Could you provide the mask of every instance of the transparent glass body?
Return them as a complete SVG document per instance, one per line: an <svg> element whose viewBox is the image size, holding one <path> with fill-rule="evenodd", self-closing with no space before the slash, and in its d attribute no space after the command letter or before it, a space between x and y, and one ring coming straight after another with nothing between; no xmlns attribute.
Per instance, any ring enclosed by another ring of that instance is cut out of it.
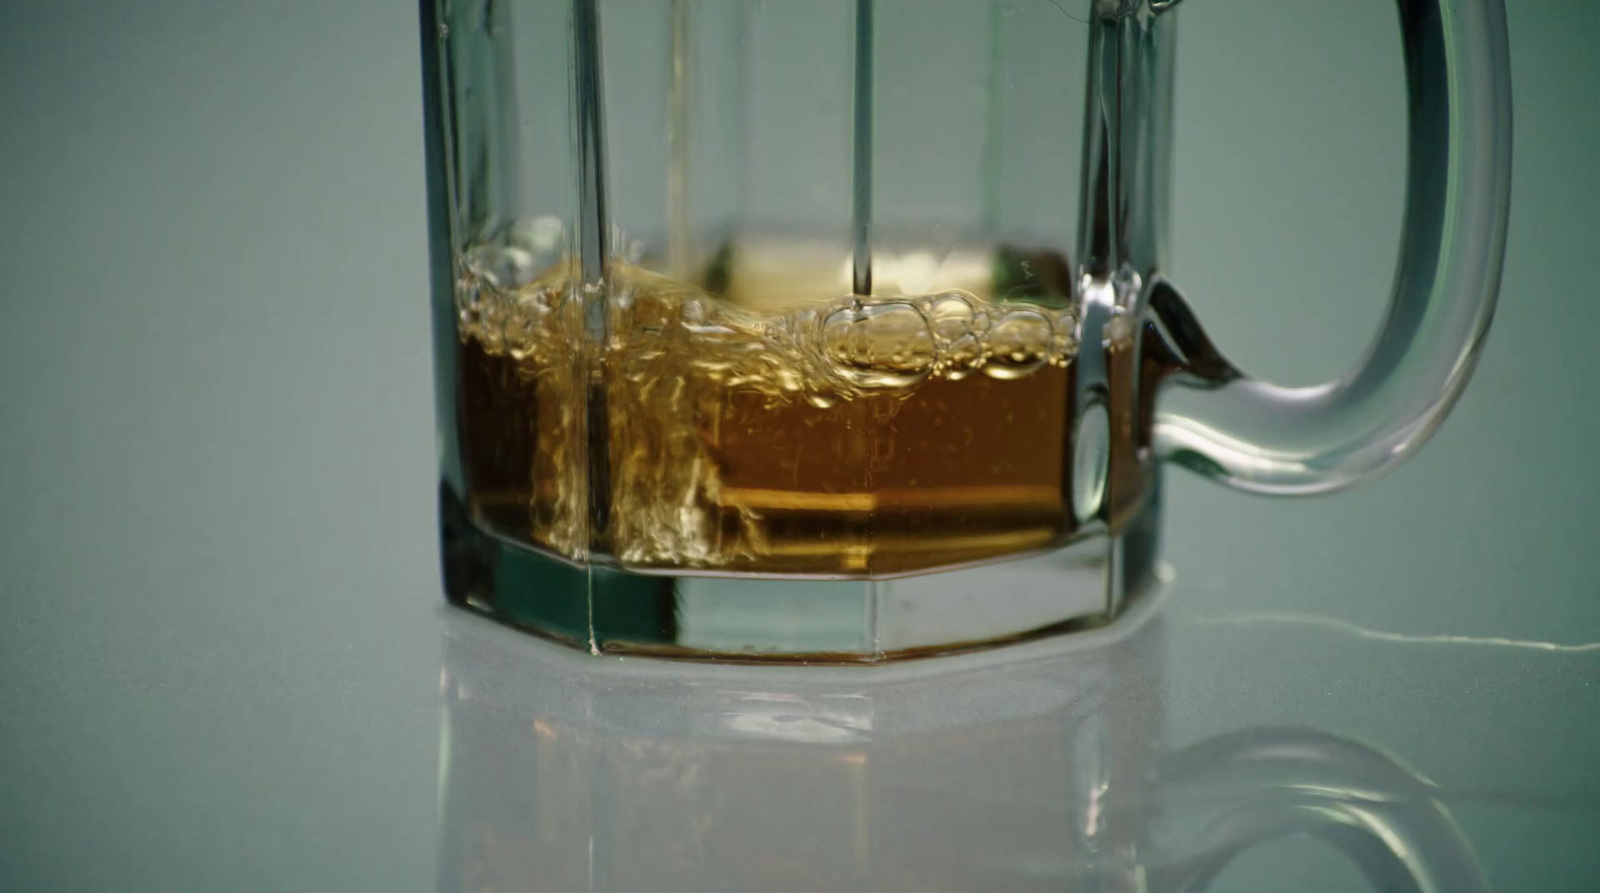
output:
<svg viewBox="0 0 1600 893"><path fill-rule="evenodd" d="M1376 472L1430 432L1463 384L1492 307L1503 240L1510 130L1499 2L1450 3L1465 29L1443 29L1437 3L1401 3L1412 89L1412 165L1404 257L1391 318L1370 356L1345 382L1292 391L1249 380L1219 357L1164 274L1163 257L1173 4L860 0L783 4L746 0L423 0L422 15L428 120L446 590L454 601L591 650L880 659L1102 622L1155 579L1157 461L1167 455L1228 483L1273 492L1317 492ZM1166 382L1212 393L1190 405L1158 399Z"/></svg>

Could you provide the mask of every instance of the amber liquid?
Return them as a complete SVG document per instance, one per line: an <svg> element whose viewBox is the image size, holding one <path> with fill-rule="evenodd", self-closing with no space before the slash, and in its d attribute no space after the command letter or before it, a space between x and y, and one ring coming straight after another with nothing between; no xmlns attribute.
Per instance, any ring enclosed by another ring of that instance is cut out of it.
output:
<svg viewBox="0 0 1600 893"><path fill-rule="evenodd" d="M491 277L469 272L459 284L458 425L470 507L481 523L503 536L574 560L604 560L637 569L818 576L887 576L1029 552L1065 542L1078 531L1072 499L1076 319L1058 281L1011 289L998 301L990 265L968 263L977 275L936 274L917 292L855 297L833 288L832 271L759 257L729 261L691 285L618 264L609 271L606 290L586 298L569 267L552 270L517 288L497 289ZM1129 400L1115 395L1131 371L1131 350L1108 344L1112 383L1110 466L1135 465ZM603 320L584 313L586 302L603 306ZM1112 480L1126 504L1130 482Z"/></svg>

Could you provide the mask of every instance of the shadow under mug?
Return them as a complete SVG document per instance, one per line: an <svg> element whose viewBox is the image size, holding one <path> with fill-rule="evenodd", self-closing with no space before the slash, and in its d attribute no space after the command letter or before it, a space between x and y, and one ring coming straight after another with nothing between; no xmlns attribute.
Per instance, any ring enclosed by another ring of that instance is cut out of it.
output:
<svg viewBox="0 0 1600 893"><path fill-rule="evenodd" d="M876 669L691 665L580 656L457 614L448 619L443 680L441 893L490 889L662 891L831 889L1201 891L1244 849L1282 836L1305 834L1335 846L1376 889L1469 892L1488 889L1474 854L1429 786L1394 760L1364 745L1316 731L1253 727L1174 750L1163 732L1165 636L1158 600L1148 600L1111 628L1011 648Z"/></svg>
<svg viewBox="0 0 1600 893"><path fill-rule="evenodd" d="M1409 91L1408 178L1400 257L1389 314L1367 356L1342 380L1290 389L1244 375L1216 350L1169 279L1165 256L1176 0L1083 0L1081 18L1054 0L820 0L804 3L685 0L422 0L445 589L452 602L592 652L876 661L1103 624L1158 581L1159 465L1168 460L1239 489L1276 494L1322 493L1373 476L1413 453L1440 423L1468 380L1492 314L1504 249L1511 141L1508 61L1502 0L1398 0Z"/></svg>

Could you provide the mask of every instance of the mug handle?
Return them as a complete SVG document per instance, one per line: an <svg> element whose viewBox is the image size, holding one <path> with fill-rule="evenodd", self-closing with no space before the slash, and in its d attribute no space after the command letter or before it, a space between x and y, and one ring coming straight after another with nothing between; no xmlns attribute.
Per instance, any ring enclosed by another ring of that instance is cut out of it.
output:
<svg viewBox="0 0 1600 893"><path fill-rule="evenodd" d="M1375 890L1426 893L1489 893L1489 885L1468 842L1435 797L1433 786L1386 755L1358 743L1319 732L1290 729L1258 729L1219 736L1177 753L1163 769L1162 785L1177 801L1191 800L1209 810L1203 828L1184 855L1149 870L1146 879L1151 893L1202 893L1233 858L1251 846L1293 834L1309 835L1330 844L1351 860Z"/></svg>
<svg viewBox="0 0 1600 893"><path fill-rule="evenodd" d="M1408 84L1408 179L1399 263L1386 321L1362 363L1340 380L1309 387L1285 387L1242 374L1212 347L1179 292L1162 278L1153 281L1147 294L1153 324L1164 328L1177 383L1205 393L1182 399L1177 391L1164 396L1154 424L1157 454L1233 487L1254 492L1293 495L1331 491L1380 474L1411 454L1437 429L1469 379L1490 323L1501 277L1509 203L1512 121L1508 51L1503 0L1398 0Z"/></svg>

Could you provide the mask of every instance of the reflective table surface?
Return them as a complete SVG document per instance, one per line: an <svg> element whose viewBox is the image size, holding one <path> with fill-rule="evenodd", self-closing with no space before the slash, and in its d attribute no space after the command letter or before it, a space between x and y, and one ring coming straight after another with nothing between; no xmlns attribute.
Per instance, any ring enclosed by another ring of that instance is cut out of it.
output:
<svg viewBox="0 0 1600 893"><path fill-rule="evenodd" d="M1600 773L1573 770L1593 752L1592 718L1577 715L1600 666L1600 646L1388 635L1319 617L1188 611L1162 596L1104 630L970 655L881 668L708 665L587 657L465 615L444 617L440 889L1095 890L1413 889L1467 891L1578 884L1597 867L1593 843L1600 828ZM1341 669L1312 689L1262 669L1291 663Z"/></svg>
<svg viewBox="0 0 1600 893"><path fill-rule="evenodd" d="M407 3L19 2L0 35L0 455L0 890L1122 890L1389 890L1424 859L1438 890L1585 891L1600 885L1600 563L1595 547L1600 412L1589 354L1600 320L1588 266L1600 180L1590 168L1600 110L1577 85L1600 83L1596 9L1540 0L1509 4L1518 125L1512 225L1502 306L1473 385L1435 440L1397 473L1354 492L1298 502L1245 498L1174 472L1167 475L1169 590L1108 630L975 654L878 668L709 666L586 657L442 607L436 558L434 460L415 15ZM1226 349L1253 370L1291 382L1329 378L1356 358L1380 315L1395 250L1403 175L1401 61L1391 5L1208 0L1183 6L1176 136L1174 266Z"/></svg>

